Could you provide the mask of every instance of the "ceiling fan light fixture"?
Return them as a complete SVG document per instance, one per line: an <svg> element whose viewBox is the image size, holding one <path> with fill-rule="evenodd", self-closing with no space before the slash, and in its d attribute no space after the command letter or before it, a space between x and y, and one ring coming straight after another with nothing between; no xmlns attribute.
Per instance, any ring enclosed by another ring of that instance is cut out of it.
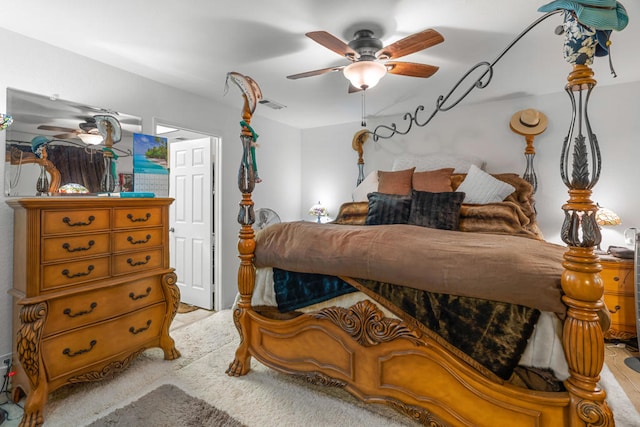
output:
<svg viewBox="0 0 640 427"><path fill-rule="evenodd" d="M103 142L103 138L101 134L82 133L77 135L83 142L84 143L88 145L97 145Z"/></svg>
<svg viewBox="0 0 640 427"><path fill-rule="evenodd" d="M344 68L343 71L344 76L350 81L352 85L363 90L369 89L377 85L381 78L387 73L387 69L385 65L379 62L373 61L359 61L351 64Z"/></svg>

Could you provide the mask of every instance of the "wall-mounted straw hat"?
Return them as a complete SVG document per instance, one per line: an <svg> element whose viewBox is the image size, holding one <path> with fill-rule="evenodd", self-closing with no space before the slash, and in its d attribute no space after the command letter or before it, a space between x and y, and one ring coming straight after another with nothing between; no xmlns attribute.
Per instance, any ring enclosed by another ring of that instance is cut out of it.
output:
<svg viewBox="0 0 640 427"><path fill-rule="evenodd" d="M548 122L546 115L539 111L534 109L526 109L517 112L513 115L510 121L510 128L515 132L522 135L536 135L540 134L546 130Z"/></svg>

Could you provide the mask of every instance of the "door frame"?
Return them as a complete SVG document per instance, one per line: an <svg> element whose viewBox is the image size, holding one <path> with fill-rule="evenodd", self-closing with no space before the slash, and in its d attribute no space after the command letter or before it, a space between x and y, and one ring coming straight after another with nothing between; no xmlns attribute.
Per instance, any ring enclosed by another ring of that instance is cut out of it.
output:
<svg viewBox="0 0 640 427"><path fill-rule="evenodd" d="M213 308L216 312L222 310L222 286L221 263L221 219L222 212L221 193L222 147L222 137L208 132L192 129L172 121L159 118L153 117L152 123L153 135L165 137L164 135L156 133L158 126L162 126L176 129L196 134L194 137L209 138L213 145L211 152L212 152L214 157L213 168L213 193L215 197L212 210L214 219L213 228L214 232L213 245L214 249L213 254L213 270L214 294L213 299L214 303ZM167 143L170 144L169 138Z"/></svg>

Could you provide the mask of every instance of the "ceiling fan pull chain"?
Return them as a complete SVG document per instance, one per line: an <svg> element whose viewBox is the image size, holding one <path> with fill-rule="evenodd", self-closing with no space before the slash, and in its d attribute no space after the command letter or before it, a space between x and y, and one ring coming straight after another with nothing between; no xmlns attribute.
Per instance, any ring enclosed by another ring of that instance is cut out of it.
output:
<svg viewBox="0 0 640 427"><path fill-rule="evenodd" d="M366 90L363 90L362 93L362 116L361 125L362 127L366 127L367 126L365 116L366 118L365 103L365 96Z"/></svg>

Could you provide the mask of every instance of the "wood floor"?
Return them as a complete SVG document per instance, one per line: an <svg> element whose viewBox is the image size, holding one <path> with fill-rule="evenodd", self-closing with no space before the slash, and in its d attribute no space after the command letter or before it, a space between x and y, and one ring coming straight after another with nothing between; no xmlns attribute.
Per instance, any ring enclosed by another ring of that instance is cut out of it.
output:
<svg viewBox="0 0 640 427"><path fill-rule="evenodd" d="M636 358L640 358L640 353L634 348L628 347L623 344L619 347L614 344L607 343L605 347L605 362L637 410L640 412L640 373L629 367L625 364L625 360L632 357ZM640 359L637 362L638 369L640 369Z"/></svg>

